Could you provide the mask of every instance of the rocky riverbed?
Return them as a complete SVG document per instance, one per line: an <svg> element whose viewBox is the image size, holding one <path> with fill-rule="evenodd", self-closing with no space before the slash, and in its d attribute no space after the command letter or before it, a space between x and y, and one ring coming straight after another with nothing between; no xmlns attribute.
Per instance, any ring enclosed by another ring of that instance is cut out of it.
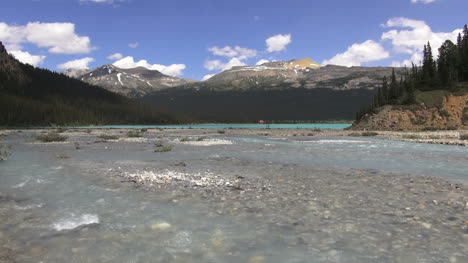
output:
<svg viewBox="0 0 468 263"><path fill-rule="evenodd" d="M61 133L67 139L62 142L41 142L34 139L36 135L46 131L9 132L3 140L14 145L12 158L0 164L0 252L0 262L150 262L297 262L350 262L468 262L468 177L463 176L468 160L468 147L420 144L392 140L410 140L407 133L380 132L375 136L358 136L355 131L253 130L147 130L132 134L125 130L68 130ZM436 135L448 140L459 140L459 131L448 131ZM64 221L62 210L72 211L73 217ZM141 244L139 248L132 248L134 242ZM24 170L28 163L34 168Z"/></svg>

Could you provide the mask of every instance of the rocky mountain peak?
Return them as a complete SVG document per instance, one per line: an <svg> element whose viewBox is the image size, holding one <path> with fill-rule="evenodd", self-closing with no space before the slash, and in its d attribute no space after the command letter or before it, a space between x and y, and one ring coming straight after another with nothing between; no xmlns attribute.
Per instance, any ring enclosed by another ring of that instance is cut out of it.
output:
<svg viewBox="0 0 468 263"><path fill-rule="evenodd" d="M286 65L287 68L294 69L298 69L296 70L309 68L313 69L316 69L321 67L321 65L309 58L304 58L302 59L289 61Z"/></svg>

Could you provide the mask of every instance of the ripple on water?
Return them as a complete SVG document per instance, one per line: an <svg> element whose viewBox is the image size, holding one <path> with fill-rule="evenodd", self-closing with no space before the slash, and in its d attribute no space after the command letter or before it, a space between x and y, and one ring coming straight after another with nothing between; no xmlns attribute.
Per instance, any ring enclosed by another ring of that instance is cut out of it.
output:
<svg viewBox="0 0 468 263"><path fill-rule="evenodd" d="M91 214L83 214L85 215L78 216L78 217L73 215L70 217L62 219L52 224L52 228L58 231L69 230L71 230L81 226L96 224L99 224L99 218L97 215Z"/></svg>

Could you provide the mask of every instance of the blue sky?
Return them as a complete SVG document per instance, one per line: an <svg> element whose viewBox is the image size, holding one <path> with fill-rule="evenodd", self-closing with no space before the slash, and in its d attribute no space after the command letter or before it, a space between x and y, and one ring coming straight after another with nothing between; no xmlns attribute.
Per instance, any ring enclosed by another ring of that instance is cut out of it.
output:
<svg viewBox="0 0 468 263"><path fill-rule="evenodd" d="M91 68L118 61L117 66L128 67L140 65L159 70L167 74L200 80L208 75L214 74L235 65L254 65L261 60L285 60L308 57L320 63L372 66L399 66L420 60L420 53L423 43L429 40L436 46L446 38L453 39L464 24L468 23L468 0L333 0L323 1L301 0L239 0L235 1L217 0L174 0L168 1L126 0L2 0L0 12L0 41L4 42L9 52L25 62L58 71L70 67ZM107 58L113 54L117 54L111 59Z"/></svg>

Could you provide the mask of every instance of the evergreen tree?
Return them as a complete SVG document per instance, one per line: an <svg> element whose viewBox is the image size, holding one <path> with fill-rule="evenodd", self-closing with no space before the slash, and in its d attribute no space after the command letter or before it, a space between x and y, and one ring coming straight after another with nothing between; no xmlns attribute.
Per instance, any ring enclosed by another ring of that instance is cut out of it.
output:
<svg viewBox="0 0 468 263"><path fill-rule="evenodd" d="M423 73L423 79L427 81L434 79L435 75L435 67L434 65L435 63L433 58L432 49L430 45L430 41L424 46L423 63L422 67Z"/></svg>

